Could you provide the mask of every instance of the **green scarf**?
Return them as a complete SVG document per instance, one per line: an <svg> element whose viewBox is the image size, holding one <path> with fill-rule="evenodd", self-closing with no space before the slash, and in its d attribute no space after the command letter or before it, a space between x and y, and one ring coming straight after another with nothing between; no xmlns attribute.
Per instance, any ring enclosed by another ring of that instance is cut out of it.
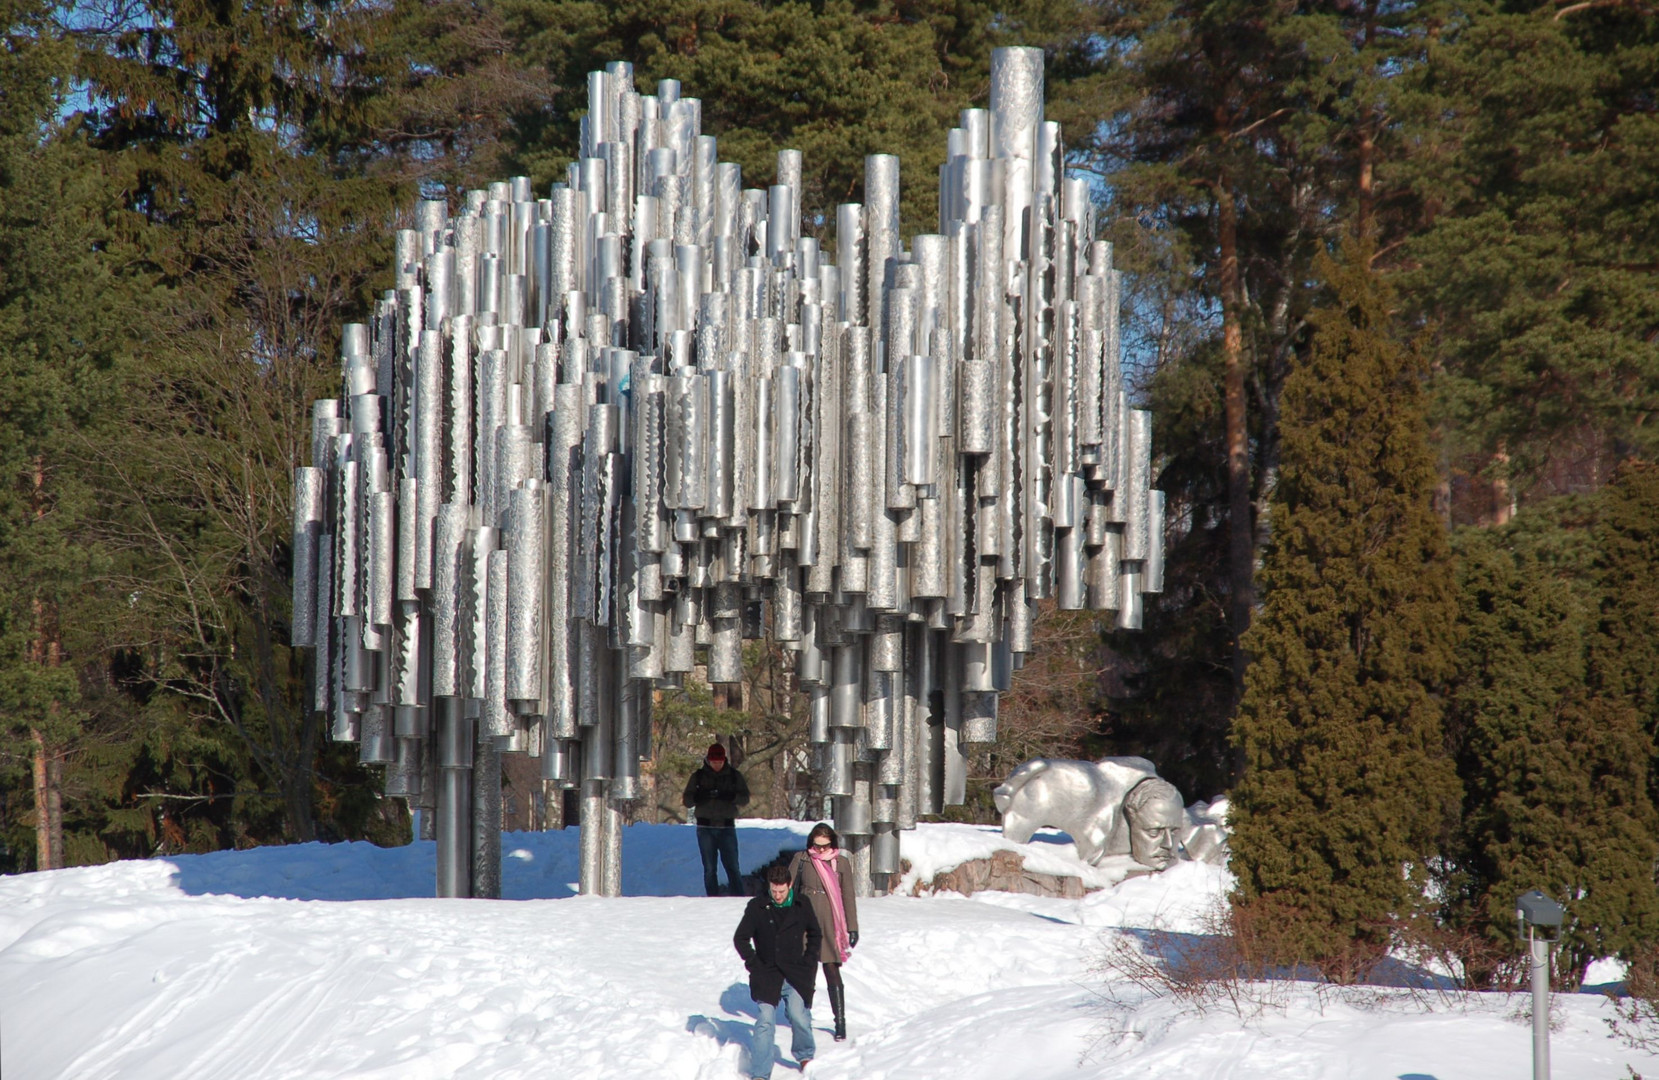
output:
<svg viewBox="0 0 1659 1080"><path fill-rule="evenodd" d="M774 900L772 902L773 906L779 908L787 908L792 906L793 902L793 888L791 888L787 896L781 903Z"/></svg>

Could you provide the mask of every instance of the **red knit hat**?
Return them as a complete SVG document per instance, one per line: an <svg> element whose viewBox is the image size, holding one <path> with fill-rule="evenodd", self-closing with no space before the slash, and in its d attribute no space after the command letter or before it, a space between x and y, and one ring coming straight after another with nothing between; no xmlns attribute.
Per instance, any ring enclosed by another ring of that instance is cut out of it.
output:
<svg viewBox="0 0 1659 1080"><path fill-rule="evenodd" d="M710 762L724 762L727 756L724 747L715 742L708 750L706 756L706 760Z"/></svg>

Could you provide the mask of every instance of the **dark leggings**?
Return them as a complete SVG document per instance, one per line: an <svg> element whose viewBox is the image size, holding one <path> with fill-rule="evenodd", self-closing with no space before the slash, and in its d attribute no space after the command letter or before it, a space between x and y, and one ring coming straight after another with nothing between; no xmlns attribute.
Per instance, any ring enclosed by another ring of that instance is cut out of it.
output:
<svg viewBox="0 0 1659 1080"><path fill-rule="evenodd" d="M839 963L825 963L822 965L824 972L827 986L834 988L842 986L842 980Z"/></svg>

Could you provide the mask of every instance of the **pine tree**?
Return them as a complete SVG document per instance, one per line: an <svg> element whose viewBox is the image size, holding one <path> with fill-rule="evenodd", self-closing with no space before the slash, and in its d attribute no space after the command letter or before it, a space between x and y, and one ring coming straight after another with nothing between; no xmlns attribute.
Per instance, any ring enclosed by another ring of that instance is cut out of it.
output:
<svg viewBox="0 0 1659 1080"><path fill-rule="evenodd" d="M1274 534L1261 571L1265 602L1247 643L1253 659L1234 734L1247 768L1234 794L1235 913L1272 962L1311 965L1339 982L1357 979L1385 954L1397 926L1420 909L1426 868L1455 801L1455 777L1444 754L1436 690L1452 671L1456 608L1445 534L1430 505L1435 475L1423 417L1420 359L1391 340L1386 292L1369 270L1370 249L1350 243L1341 263L1320 260L1332 299L1316 312L1313 348L1286 380L1282 421L1283 465L1271 509Z"/></svg>
<svg viewBox="0 0 1659 1080"><path fill-rule="evenodd" d="M0 188L0 716L0 787L26 794L19 801L0 800L0 868L63 867L79 851L98 847L74 801L86 753L108 734L83 695L88 669L97 670L93 583L101 566L89 533L91 494L76 467L82 446L106 429L113 375L126 349L119 330L127 311L96 251L107 235L101 213L110 193L84 145L58 119L69 89L74 55L53 24L50 7L25 0L0 2Z"/></svg>
<svg viewBox="0 0 1659 1080"><path fill-rule="evenodd" d="M458 187L500 169L499 138L510 112L537 104L526 73L503 57L494 9L461 2L372 4L353 0L228 6L191 0L157 0L120 7L111 20L74 20L88 105L80 119L125 193L121 241L111 249L133 276L154 282L161 292L145 317L145 367L123 388L123 437L93 447L114 584L129 602L110 611L107 635L139 663L126 686L161 737L149 746L154 777L180 777L169 756L209 742L227 768L188 780L210 786L199 810L181 799L170 811L170 845L223 846L243 831L254 840L361 834L368 777L350 747L331 747L306 700L305 663L288 645L290 477L310 453L309 402L335 393L341 324L363 319L377 290L389 287L392 234L418 193L459 198Z"/></svg>
<svg viewBox="0 0 1659 1080"><path fill-rule="evenodd" d="M713 4L692 0L636 0L604 5L564 0L507 0L503 5L525 61L547 68L557 89L552 109L525 119L520 131L521 162L540 185L561 178L577 144L577 122L586 110L586 73L617 59L632 62L640 92L655 93L656 79L679 79L685 95L702 100L703 130L720 138L721 159L740 164L746 188L773 183L778 149L795 148L803 154L803 207L808 233L830 234L839 203L862 201L866 154L896 154L901 160L902 220L906 234L937 230L937 170L944 160L944 136L963 108L987 105L990 50L1002 44L1043 45L1072 25L1078 4L1053 0L996 3L923 0L838 0L816 3L739 0Z"/></svg>
<svg viewBox="0 0 1659 1080"><path fill-rule="evenodd" d="M1420 208L1422 226L1402 250L1408 270L1398 281L1404 313L1424 334L1424 347L1435 367L1434 416L1453 470L1484 481L1458 503L1459 520L1500 522L1527 495L1593 490L1608 481L1614 464L1629 453L1650 457L1659 446L1648 418L1659 403L1659 294L1653 276L1659 261L1659 139L1655 138L1652 88L1659 83L1659 20L1642 5L1577 3L1564 6L1474 5L1430 38L1428 60L1401 77L1405 135L1413 151L1396 169L1397 180Z"/></svg>

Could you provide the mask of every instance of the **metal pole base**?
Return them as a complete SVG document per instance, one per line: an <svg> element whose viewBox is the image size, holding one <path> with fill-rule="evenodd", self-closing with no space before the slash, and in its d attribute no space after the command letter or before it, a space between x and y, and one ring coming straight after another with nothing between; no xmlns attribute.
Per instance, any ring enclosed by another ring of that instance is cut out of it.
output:
<svg viewBox="0 0 1659 1080"><path fill-rule="evenodd" d="M1550 1001L1549 994L1551 941L1539 938L1529 931L1531 963L1533 1062L1533 1080L1550 1080L1549 1022Z"/></svg>

